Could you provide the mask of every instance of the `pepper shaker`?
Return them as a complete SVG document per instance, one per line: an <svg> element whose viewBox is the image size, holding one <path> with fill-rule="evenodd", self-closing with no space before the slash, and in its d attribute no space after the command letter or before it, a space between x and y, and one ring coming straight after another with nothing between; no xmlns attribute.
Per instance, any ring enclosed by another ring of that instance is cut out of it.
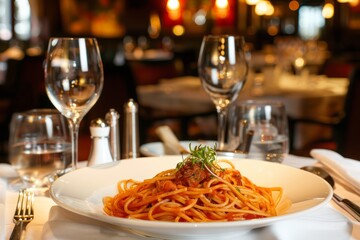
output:
<svg viewBox="0 0 360 240"><path fill-rule="evenodd" d="M113 160L112 156L111 155L109 145L109 141L108 137L109 137L110 128L103 119L99 118L91 121L90 126L90 130L92 141L92 143L87 165L90 166L103 163L112 162Z"/></svg>
<svg viewBox="0 0 360 240"><path fill-rule="evenodd" d="M107 123L110 127L110 132L109 139L110 149L112 156L113 160L115 161L120 159L120 147L119 128L119 122L120 114L114 109L110 109L108 113L105 116L106 121Z"/></svg>
<svg viewBox="0 0 360 240"><path fill-rule="evenodd" d="M124 127L123 131L124 135L123 144L122 154L122 158L135 158L139 156L139 143L138 120L138 104L132 99L130 99L124 106Z"/></svg>

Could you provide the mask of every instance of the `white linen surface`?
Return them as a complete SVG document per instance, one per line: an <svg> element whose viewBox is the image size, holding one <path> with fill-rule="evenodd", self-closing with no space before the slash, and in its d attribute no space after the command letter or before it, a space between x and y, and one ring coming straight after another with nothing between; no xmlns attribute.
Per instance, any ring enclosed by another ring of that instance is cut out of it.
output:
<svg viewBox="0 0 360 240"><path fill-rule="evenodd" d="M127 239L131 240L144 239L149 239L149 237L138 236L127 230L73 213L58 206L49 197L43 196L37 196L35 202L34 208L35 212L35 219L28 225L25 239L43 239L47 240L60 239L91 239ZM360 227L359 223L352 222L351 218L333 203L328 204L330 205L296 219L279 222L269 227L256 229L242 236L242 239L247 240L264 239L262 240L303 239L311 240L319 239L319 235L323 239L345 240L360 239ZM5 233L1 230L0 239L8 239L11 233L13 227L12 218L14 211L17 197L17 193L9 190L6 193L5 223L0 221L0 229L5 229ZM283 163L295 167L299 167L316 164L316 160L310 158L306 158L288 155ZM3 197L5 188L0 185L0 213L4 210ZM3 171L5 168L9 170L8 166L0 166L0 178L6 179ZM346 196L347 191L339 185L337 192ZM0 220L3 219L4 214L0 214ZM4 184L5 180L0 183Z"/></svg>
<svg viewBox="0 0 360 240"><path fill-rule="evenodd" d="M241 237L242 240L253 240L257 239L268 240L286 240L290 239L294 240L298 239L317 240L320 236L330 240L353 239L352 234L352 227L345 217L330 207L325 207L311 214L295 219L276 223L270 228L261 228L250 232ZM100 239L150 239L147 237L143 237L134 235L123 229L111 226L111 225L87 218L65 210L58 206L53 206L50 211L49 220L45 223L42 234L42 239L50 240L51 239Z"/></svg>

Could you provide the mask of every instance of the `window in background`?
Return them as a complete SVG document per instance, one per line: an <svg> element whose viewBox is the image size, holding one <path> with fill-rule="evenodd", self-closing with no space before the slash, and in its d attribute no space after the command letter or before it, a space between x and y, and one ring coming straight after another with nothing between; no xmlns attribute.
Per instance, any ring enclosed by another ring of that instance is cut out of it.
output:
<svg viewBox="0 0 360 240"><path fill-rule="evenodd" d="M322 15L322 7L320 6L301 6L299 10L299 34L302 39L307 40L312 40L317 39L319 36L320 38L321 30L325 25L325 21Z"/></svg>
<svg viewBox="0 0 360 240"><path fill-rule="evenodd" d="M10 3L12 3L8 0L0 0L0 40L4 40L5 41L10 40L12 36L11 29L11 7Z"/></svg>
<svg viewBox="0 0 360 240"><path fill-rule="evenodd" d="M31 35L31 14L30 5L28 0L15 0L14 22L14 30L16 38L20 40L29 40Z"/></svg>

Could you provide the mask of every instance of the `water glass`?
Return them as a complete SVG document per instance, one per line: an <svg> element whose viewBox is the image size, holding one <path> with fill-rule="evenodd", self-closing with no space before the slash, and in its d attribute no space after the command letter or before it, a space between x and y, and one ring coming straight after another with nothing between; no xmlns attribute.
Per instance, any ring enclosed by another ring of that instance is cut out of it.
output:
<svg viewBox="0 0 360 240"><path fill-rule="evenodd" d="M59 171L63 171L71 162L71 139L68 126L67 121L56 109L35 109L27 111L13 114L10 125L9 152L9 162L17 171L22 181L14 184L14 188L29 187L38 188L47 187L51 181L50 178Z"/></svg>
<svg viewBox="0 0 360 240"><path fill-rule="evenodd" d="M279 101L263 100L250 100L238 102L232 106L229 112L229 137L228 142L230 147L234 152L238 149L243 150L248 141L250 141L248 152L248 158L264 160L274 162L282 162L289 151L288 121L285 107L283 103Z"/></svg>

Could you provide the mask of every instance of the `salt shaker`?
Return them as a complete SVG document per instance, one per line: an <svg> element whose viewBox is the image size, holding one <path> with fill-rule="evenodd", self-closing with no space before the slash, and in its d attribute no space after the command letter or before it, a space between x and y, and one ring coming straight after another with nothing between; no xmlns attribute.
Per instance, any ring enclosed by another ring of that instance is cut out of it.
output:
<svg viewBox="0 0 360 240"><path fill-rule="evenodd" d="M120 158L120 147L119 128L119 120L120 114L114 109L110 109L108 113L105 115L105 119L110 128L109 141L111 154L114 161L119 160Z"/></svg>
<svg viewBox="0 0 360 240"><path fill-rule="evenodd" d="M91 149L90 152L88 160L88 166L105 163L114 161L113 160L110 150L108 137L109 137L110 128L103 119L99 118L91 121L90 126L90 130L92 141Z"/></svg>
<svg viewBox="0 0 360 240"><path fill-rule="evenodd" d="M139 143L138 120L138 106L136 102L132 99L130 99L124 106L124 127L123 131L124 135L123 144L122 154L122 158L135 158L139 156Z"/></svg>

